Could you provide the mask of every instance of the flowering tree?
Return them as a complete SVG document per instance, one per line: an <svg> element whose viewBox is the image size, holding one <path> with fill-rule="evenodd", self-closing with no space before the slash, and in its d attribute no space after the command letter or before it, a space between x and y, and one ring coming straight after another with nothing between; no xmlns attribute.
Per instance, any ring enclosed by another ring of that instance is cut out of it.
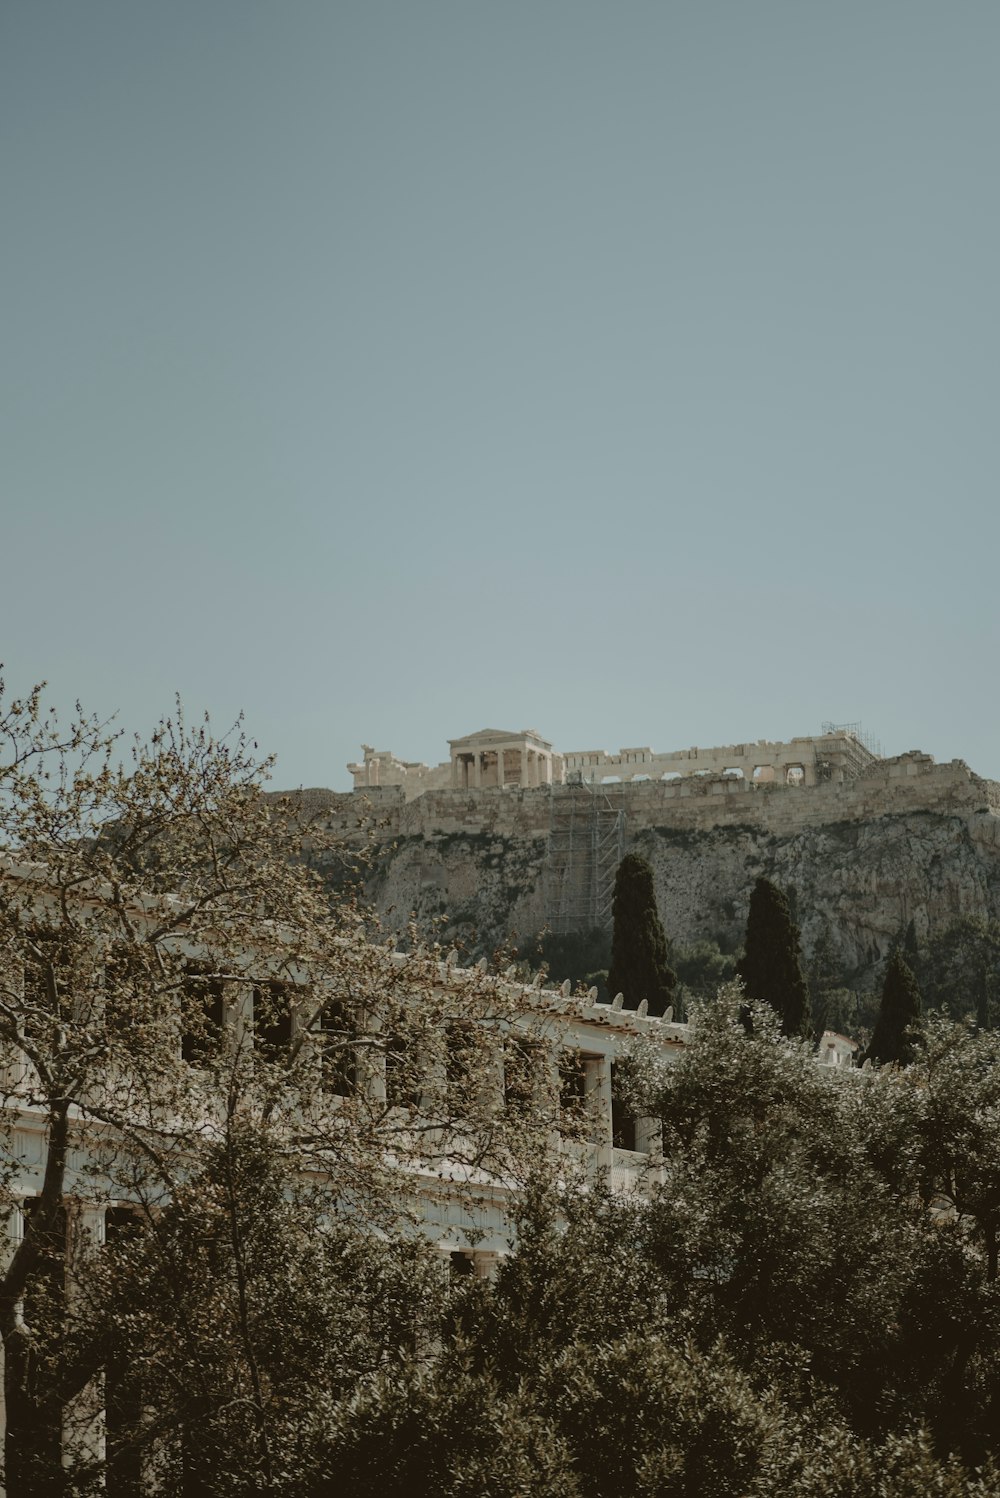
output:
<svg viewBox="0 0 1000 1498"><path fill-rule="evenodd" d="M193 1430L218 1450L236 1444L253 1491L292 1492L287 1461L289 1378L266 1313L297 1298L299 1331L330 1336L307 1265L343 1261L345 1234L366 1234L373 1264L397 1274L376 1243L420 1214L416 1180L431 1186L444 1170L456 1197L495 1170L514 1171L546 1103L510 1127L497 1048L517 1021L509 988L478 972L458 975L435 950L396 955L349 894L333 899L321 872L339 849L298 799L264 795L268 769L239 728L222 738L176 714L130 745L80 710L65 730L43 709L41 689L14 701L0 692L0 1061L6 1146L2 1179L15 1236L0 1279L8 1493L48 1494L90 1479L138 1494L145 1464L155 1457L161 1491L223 1491L194 1486ZM265 1273L260 1225L269 1223L271 1266ZM207 1376L225 1366L231 1389Z"/></svg>

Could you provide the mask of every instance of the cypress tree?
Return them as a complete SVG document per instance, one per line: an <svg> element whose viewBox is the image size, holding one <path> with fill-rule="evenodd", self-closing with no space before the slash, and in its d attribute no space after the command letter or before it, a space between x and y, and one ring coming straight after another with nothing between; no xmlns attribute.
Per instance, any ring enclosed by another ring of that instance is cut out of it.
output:
<svg viewBox="0 0 1000 1498"><path fill-rule="evenodd" d="M920 955L914 920L911 918L906 926L901 945L902 954L912 973L917 974Z"/></svg>
<svg viewBox="0 0 1000 1498"><path fill-rule="evenodd" d="M742 980L749 1000L768 1002L780 1015L783 1033L787 1036L811 1037L811 1019L807 984L802 974L799 930L792 918L788 900L773 883L762 877L757 880L750 899L744 954L737 965L737 973Z"/></svg>
<svg viewBox="0 0 1000 1498"><path fill-rule="evenodd" d="M914 974L906 962L900 950L896 947L890 957L883 986L879 1012L867 1054L872 1061L879 1063L894 1063L904 1066L913 1062L913 1050L908 1031L919 1020L921 1009L921 998Z"/></svg>
<svg viewBox="0 0 1000 1498"><path fill-rule="evenodd" d="M662 1015L671 1001L678 979L669 965L667 942L656 904L652 868L646 860L635 854L628 854L622 861L617 871L613 899L613 930L611 960L608 975L608 990L613 997L621 991L627 1008L636 1008L643 999L647 1001L649 1015Z"/></svg>

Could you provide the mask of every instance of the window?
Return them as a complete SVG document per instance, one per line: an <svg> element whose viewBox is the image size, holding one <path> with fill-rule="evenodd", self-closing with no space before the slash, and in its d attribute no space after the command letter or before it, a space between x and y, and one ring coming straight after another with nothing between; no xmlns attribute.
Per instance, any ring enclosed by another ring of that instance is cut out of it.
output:
<svg viewBox="0 0 1000 1498"><path fill-rule="evenodd" d="M596 1143L604 1142L608 1121L601 1117L600 1102L601 1073L605 1063L600 1055L568 1050L563 1052L559 1070L559 1084L561 1125L565 1133L574 1133Z"/></svg>
<svg viewBox="0 0 1000 1498"><path fill-rule="evenodd" d="M612 1134L614 1147L623 1150L634 1151L638 1150L638 1141L637 1120L621 1096L617 1084L618 1063L612 1061Z"/></svg>
<svg viewBox="0 0 1000 1498"><path fill-rule="evenodd" d="M559 1066L559 1094L560 1116L563 1126L568 1130L580 1127L584 1117L586 1098L586 1076L584 1058L579 1051L563 1051Z"/></svg>
<svg viewBox="0 0 1000 1498"><path fill-rule="evenodd" d="M506 1108L511 1115L524 1117L531 1113L538 1099L543 1063L542 1049L538 1042L524 1037L509 1036L504 1049L504 1099Z"/></svg>
<svg viewBox="0 0 1000 1498"><path fill-rule="evenodd" d="M105 1475L106 1498L141 1498L145 1492L142 1448L135 1438L143 1422L144 1402L141 1381L142 1360L137 1358L127 1323L113 1319L109 1332L108 1356L105 1366L105 1428L107 1467ZM137 1206L123 1205L107 1207L105 1214L105 1242L112 1249L138 1237L144 1230L143 1214Z"/></svg>
<svg viewBox="0 0 1000 1498"><path fill-rule="evenodd" d="M475 1276L476 1270L474 1255L471 1251L460 1251L450 1253L450 1279L453 1283L458 1280Z"/></svg>
<svg viewBox="0 0 1000 1498"><path fill-rule="evenodd" d="M51 1016L68 1016L72 1011L76 979L84 976L80 966L80 949L75 950L70 932L58 930L33 930L24 933L23 992L25 1010Z"/></svg>
<svg viewBox="0 0 1000 1498"><path fill-rule="evenodd" d="M188 969L183 982L181 1001L182 1025L181 1050L182 1059L192 1065L207 1065L219 1052L225 1017L224 985L221 978L208 975L204 970L192 965Z"/></svg>
<svg viewBox="0 0 1000 1498"><path fill-rule="evenodd" d="M109 1038L125 1038L142 1011L143 973L137 953L122 946L115 946L107 953L104 964L104 1025Z"/></svg>
<svg viewBox="0 0 1000 1498"><path fill-rule="evenodd" d="M471 1094L476 1085L481 1051L481 1036L471 1022L466 1020L453 1023L447 1029L445 1066L449 1100L459 1111L473 1101Z"/></svg>
<svg viewBox="0 0 1000 1498"><path fill-rule="evenodd" d="M290 987L277 981L255 986L253 991L254 1051L262 1060L270 1062L285 1062L289 1059L294 1033L293 1010Z"/></svg>
<svg viewBox="0 0 1000 1498"><path fill-rule="evenodd" d="M422 1092L420 1072L415 1059L413 1047L406 1037L397 1032L387 1036L385 1043L385 1077L386 1105L391 1108L417 1109L420 1105Z"/></svg>
<svg viewBox="0 0 1000 1498"><path fill-rule="evenodd" d="M343 1096L356 1094L358 1078L357 1055L357 1027L352 1014L343 1000L331 999L324 1006L317 1020L317 1028L320 1034L322 1083L326 1091Z"/></svg>

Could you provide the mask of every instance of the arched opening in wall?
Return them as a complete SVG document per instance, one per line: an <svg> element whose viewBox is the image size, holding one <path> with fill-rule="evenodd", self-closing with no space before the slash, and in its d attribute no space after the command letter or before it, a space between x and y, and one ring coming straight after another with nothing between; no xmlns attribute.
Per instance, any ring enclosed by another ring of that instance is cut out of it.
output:
<svg viewBox="0 0 1000 1498"><path fill-rule="evenodd" d="M616 775L603 776L601 782L602 784L617 783L621 783L621 777Z"/></svg>
<svg viewBox="0 0 1000 1498"><path fill-rule="evenodd" d="M743 769L739 767L725 767L722 772L723 778L734 780L741 780L745 779Z"/></svg>
<svg viewBox="0 0 1000 1498"><path fill-rule="evenodd" d="M637 773L631 777L632 782L649 781L650 777L647 773Z"/></svg>
<svg viewBox="0 0 1000 1498"><path fill-rule="evenodd" d="M670 782L682 779L681 773L676 771L669 771L663 773L660 778L663 781Z"/></svg>
<svg viewBox="0 0 1000 1498"><path fill-rule="evenodd" d="M785 780L786 784L794 786L800 786L804 784L805 776L804 768L801 764L788 766L785 773Z"/></svg>
<svg viewBox="0 0 1000 1498"><path fill-rule="evenodd" d="M772 765L765 764L755 766L752 774L752 781L755 783L772 783L775 779L775 771Z"/></svg>

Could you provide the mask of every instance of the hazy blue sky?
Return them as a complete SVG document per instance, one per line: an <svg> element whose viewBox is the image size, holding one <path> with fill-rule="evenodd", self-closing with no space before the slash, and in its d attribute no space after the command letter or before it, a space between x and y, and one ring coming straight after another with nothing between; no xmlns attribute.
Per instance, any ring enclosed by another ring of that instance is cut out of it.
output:
<svg viewBox="0 0 1000 1498"><path fill-rule="evenodd" d="M552 0L283 0L5 0L0 9L2 567L0 654L16 687L47 676L56 702L83 701L131 729L150 726L175 693L224 724L242 708L260 745L279 753L278 783L343 786L362 739L411 759L444 759L447 738L485 727L536 727L562 749L649 744L660 750L816 732L823 720L861 720L890 753L918 747L1000 778L997 666L1000 8L996 1Z"/></svg>

